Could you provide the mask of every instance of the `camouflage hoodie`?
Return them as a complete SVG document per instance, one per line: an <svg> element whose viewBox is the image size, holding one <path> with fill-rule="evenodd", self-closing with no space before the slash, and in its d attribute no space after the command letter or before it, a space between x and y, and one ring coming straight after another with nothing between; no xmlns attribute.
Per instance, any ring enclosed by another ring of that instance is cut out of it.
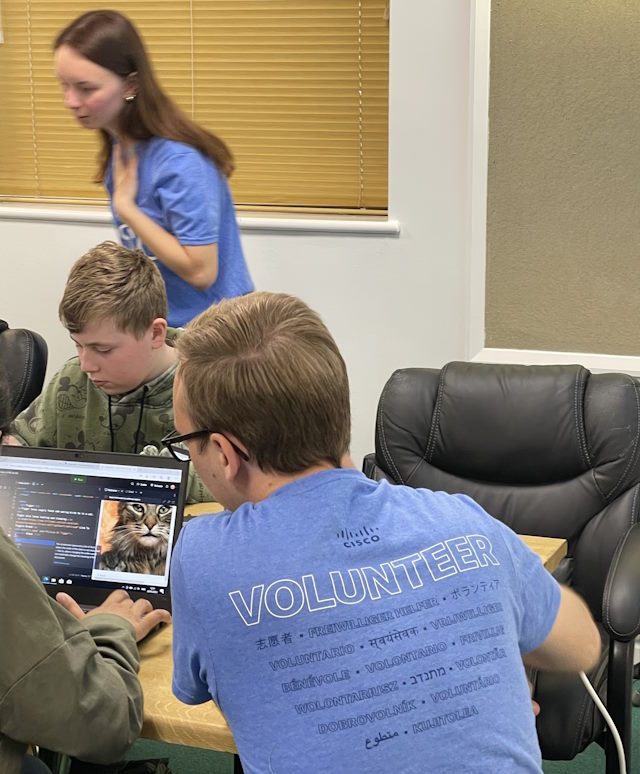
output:
<svg viewBox="0 0 640 774"><path fill-rule="evenodd" d="M109 614L100 614L79 621L46 594L39 578L24 556L0 530L0 588L12 592L0 594L0 737L0 773L5 774L20 774L27 741L86 760L105 763L120 759L139 734L142 723L142 693L137 677L139 658L132 625L120 617Z"/></svg>
<svg viewBox="0 0 640 774"><path fill-rule="evenodd" d="M174 428L172 394L176 363L153 380L125 394L109 396L93 384L81 368L77 356L66 362L45 387L42 392L12 423L11 432L22 445L29 446L94 450L133 453L162 451L161 439ZM187 502L213 501L212 496L190 466ZM169 328L169 335L173 340L178 332Z"/></svg>

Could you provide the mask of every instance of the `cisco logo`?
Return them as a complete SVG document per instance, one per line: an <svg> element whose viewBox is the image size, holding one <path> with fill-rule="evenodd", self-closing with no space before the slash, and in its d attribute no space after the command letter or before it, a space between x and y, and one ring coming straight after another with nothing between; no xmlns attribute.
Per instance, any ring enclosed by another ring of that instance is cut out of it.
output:
<svg viewBox="0 0 640 774"><path fill-rule="evenodd" d="M377 542L381 539L377 533L379 528L368 528L366 525L357 530L351 530L343 529L337 532L338 539L342 540L344 547L349 548L360 547L364 545L369 545Z"/></svg>

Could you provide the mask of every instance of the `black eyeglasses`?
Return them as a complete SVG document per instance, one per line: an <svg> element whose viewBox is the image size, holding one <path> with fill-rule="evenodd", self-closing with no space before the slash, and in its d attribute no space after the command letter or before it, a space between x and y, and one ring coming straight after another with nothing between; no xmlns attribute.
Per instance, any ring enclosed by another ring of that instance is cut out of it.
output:
<svg viewBox="0 0 640 774"><path fill-rule="evenodd" d="M190 452L186 446L180 447L176 444L182 444L187 441L192 439L204 437L216 431L204 429L181 435L174 430L161 439L161 443L166 447L174 458L181 461L191 460ZM232 447L240 457L246 461L250 459L248 454L222 433L218 433L226 438Z"/></svg>

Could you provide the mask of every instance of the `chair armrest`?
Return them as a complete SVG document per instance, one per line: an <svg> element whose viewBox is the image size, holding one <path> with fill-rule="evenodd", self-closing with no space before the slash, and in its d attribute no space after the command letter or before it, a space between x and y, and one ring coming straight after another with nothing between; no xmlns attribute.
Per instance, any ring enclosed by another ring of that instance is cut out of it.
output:
<svg viewBox="0 0 640 774"><path fill-rule="evenodd" d="M393 478L386 473L377 465L375 453L370 453L365 456L363 462L362 471L367 477L376 481L385 480L393 484L397 483Z"/></svg>
<svg viewBox="0 0 640 774"><path fill-rule="evenodd" d="M602 620L607 633L617 641L628 642L640 633L640 524L634 524L621 539L617 547L610 566L603 595Z"/></svg>

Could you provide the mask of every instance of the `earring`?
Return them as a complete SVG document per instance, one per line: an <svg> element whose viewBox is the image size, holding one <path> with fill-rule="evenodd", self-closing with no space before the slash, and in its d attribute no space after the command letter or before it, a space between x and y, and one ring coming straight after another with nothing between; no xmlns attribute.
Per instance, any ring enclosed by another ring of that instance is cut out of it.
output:
<svg viewBox="0 0 640 774"><path fill-rule="evenodd" d="M133 103L135 101L136 97L136 95L135 94L131 94L124 97L125 102L129 103Z"/></svg>

